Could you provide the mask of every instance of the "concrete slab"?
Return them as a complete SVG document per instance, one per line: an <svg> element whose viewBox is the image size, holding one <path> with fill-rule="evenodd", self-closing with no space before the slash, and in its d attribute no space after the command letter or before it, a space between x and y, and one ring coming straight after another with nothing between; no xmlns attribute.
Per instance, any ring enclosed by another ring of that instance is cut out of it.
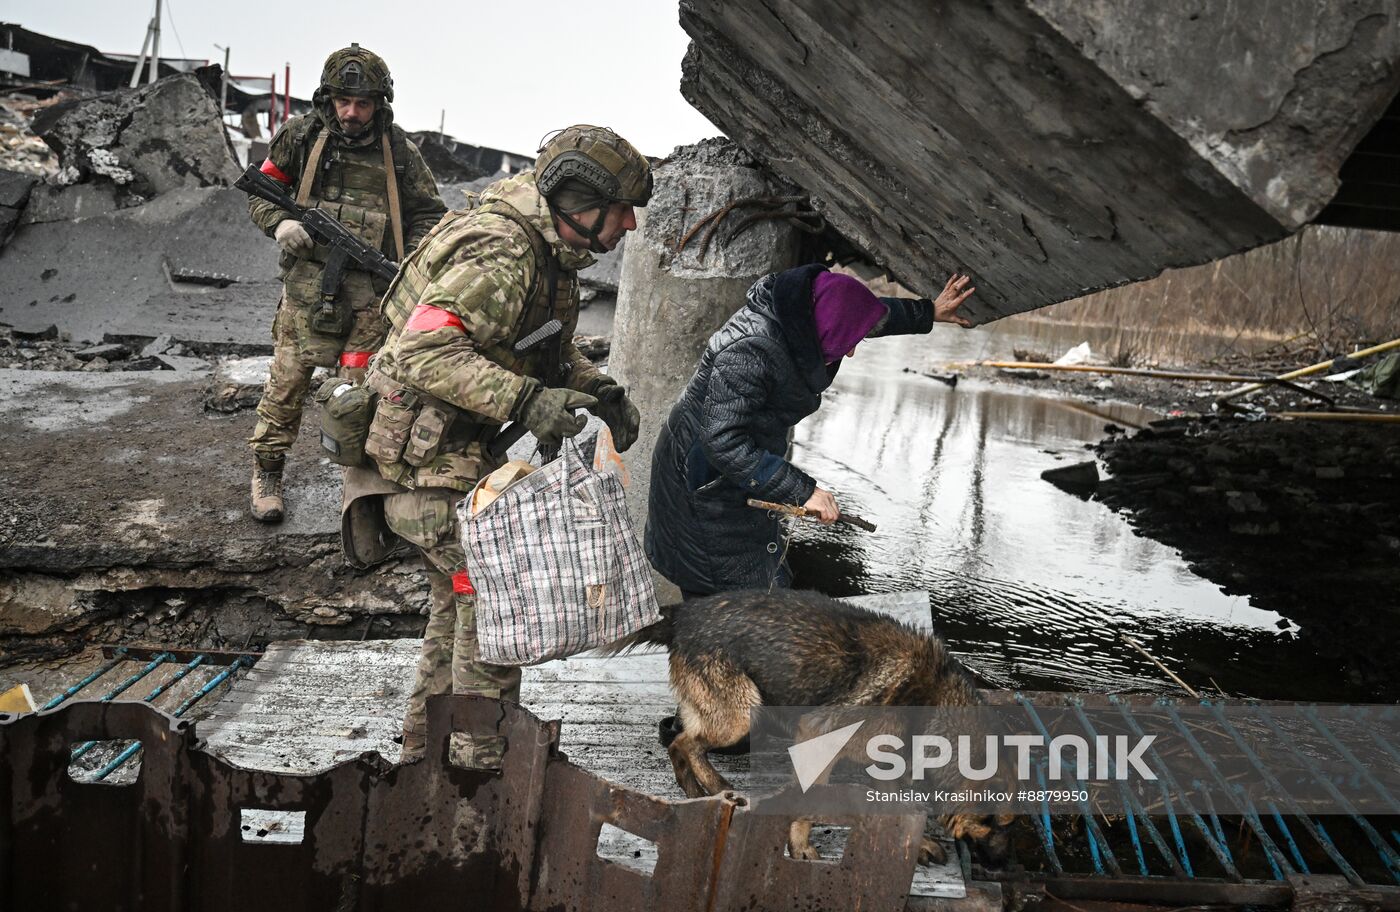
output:
<svg viewBox="0 0 1400 912"><path fill-rule="evenodd" d="M911 289L932 298L955 269L972 271L978 290L967 308L978 323L1156 275L1164 268L1206 262L1293 233L1337 192L1339 166L1400 89L1400 2L1374 0L1348 5L1300 5L1286 17L1268 0L1186 6L1139 0L1024 0L1000 4L892 2L873 8L856 0L767 0L760 4L680 0L680 21L693 40L683 68L682 93L731 138L811 193L814 205L843 236Z"/></svg>
<svg viewBox="0 0 1400 912"><path fill-rule="evenodd" d="M0 517L0 567L7 571L0 583L0 632L44 632L32 629L33 618L41 616L52 630L77 622L90 607L86 593L139 590L148 587L184 589L227 588L265 598L292 616L310 623L337 624L370 614L416 614L423 605L423 584L417 574L399 572L357 573L344 566L339 544L340 469L321 459L311 433L304 433L288 459L289 516L280 526L251 521L246 506L251 459L245 443L255 419L252 411L213 416L203 408L209 372L84 373L0 370Z"/></svg>
<svg viewBox="0 0 1400 912"><path fill-rule="evenodd" d="M0 321L24 331L37 331L53 324L76 340L100 342L105 334L153 337L165 332L183 341L245 344L270 348L270 325L280 292L277 276L277 247L248 221L246 195L231 189L187 189L168 192L143 205L74 220L22 225L0 253ZM190 271L228 276L235 282L224 288L172 280L171 274Z"/></svg>

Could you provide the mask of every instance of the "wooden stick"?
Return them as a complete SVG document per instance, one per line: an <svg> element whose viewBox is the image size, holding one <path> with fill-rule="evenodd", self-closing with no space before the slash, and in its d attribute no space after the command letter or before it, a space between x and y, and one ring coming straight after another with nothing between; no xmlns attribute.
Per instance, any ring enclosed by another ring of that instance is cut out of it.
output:
<svg viewBox="0 0 1400 912"><path fill-rule="evenodd" d="M1222 402L1260 390L1277 381L1290 380L1318 373L1331 368L1337 359L1332 359L1274 377L1267 381L1240 387L1219 397L1217 401ZM1400 348L1400 338L1344 356L1349 359L1358 359L1398 348Z"/></svg>
<svg viewBox="0 0 1400 912"><path fill-rule="evenodd" d="M819 519L818 514L800 506L770 502L751 498L747 500L747 505L753 508L762 509L800 518ZM851 525L869 532L874 532L878 529L876 525L856 515L842 512L835 522Z"/></svg>
<svg viewBox="0 0 1400 912"><path fill-rule="evenodd" d="M1142 646L1127 635L1120 632L1119 635L1122 640L1138 651L1194 698L1200 699L1199 693L1154 657Z"/></svg>
<svg viewBox="0 0 1400 912"><path fill-rule="evenodd" d="M1323 412L1286 411L1273 414L1277 417L1290 420L1345 421L1353 421L1383 423L1400 423L1400 413L1364 412Z"/></svg>
<svg viewBox="0 0 1400 912"><path fill-rule="evenodd" d="M1014 370L1036 370L1117 374L1162 379L1184 380L1202 382L1222 382L1235 383L1256 381L1259 377L1233 374L1220 374L1166 371L1153 369L1087 365L1060 365L1049 363L1025 362L978 361L972 362L970 366L987 367Z"/></svg>

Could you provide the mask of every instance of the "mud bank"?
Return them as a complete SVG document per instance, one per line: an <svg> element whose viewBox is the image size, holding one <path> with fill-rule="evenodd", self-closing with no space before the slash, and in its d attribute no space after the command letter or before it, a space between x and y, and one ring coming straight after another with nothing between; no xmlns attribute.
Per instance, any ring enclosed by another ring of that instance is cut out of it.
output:
<svg viewBox="0 0 1400 912"><path fill-rule="evenodd" d="M1249 422L1205 418L1172 420L1127 436L1113 436L1096 449L1111 475L1099 485L1096 498L1127 514L1138 532L1178 549L1194 571L1220 585L1226 593L1247 594L1256 607L1273 610L1311 629L1323 646L1321 655L1335 672L1377 700L1400 700L1400 645L1392 632L1400 601L1400 481L1400 435L1394 427L1293 422Z"/></svg>

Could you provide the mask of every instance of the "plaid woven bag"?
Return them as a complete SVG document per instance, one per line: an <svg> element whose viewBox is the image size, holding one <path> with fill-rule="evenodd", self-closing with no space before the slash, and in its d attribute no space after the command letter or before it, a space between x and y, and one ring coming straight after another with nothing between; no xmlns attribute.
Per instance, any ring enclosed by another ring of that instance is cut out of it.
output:
<svg viewBox="0 0 1400 912"><path fill-rule="evenodd" d="M461 537L477 598L476 621L479 659L496 665L528 665L574 654L614 641L660 619L650 570L627 510L623 485L617 475L597 472L585 462L573 441L566 442L558 458L512 484L472 517L469 496L459 506Z"/></svg>

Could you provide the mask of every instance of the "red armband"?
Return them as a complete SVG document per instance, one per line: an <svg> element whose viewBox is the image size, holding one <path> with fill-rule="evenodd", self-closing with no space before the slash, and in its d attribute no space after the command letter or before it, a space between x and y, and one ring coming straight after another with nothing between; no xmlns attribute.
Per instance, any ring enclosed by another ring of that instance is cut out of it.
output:
<svg viewBox="0 0 1400 912"><path fill-rule="evenodd" d="M366 368L372 353L366 352L345 351L340 355L339 364L344 367L353 368Z"/></svg>
<svg viewBox="0 0 1400 912"><path fill-rule="evenodd" d="M264 174L286 185L291 185L292 179L288 176L269 158L264 161L259 170Z"/></svg>
<svg viewBox="0 0 1400 912"><path fill-rule="evenodd" d="M475 590L471 583L467 572L464 570L453 574L452 577L453 590L455 594L464 595L471 595L475 594Z"/></svg>
<svg viewBox="0 0 1400 912"><path fill-rule="evenodd" d="M464 326L459 317L444 309L425 304L418 304L412 313L404 328L405 332L428 332L449 326L465 332Z"/></svg>

